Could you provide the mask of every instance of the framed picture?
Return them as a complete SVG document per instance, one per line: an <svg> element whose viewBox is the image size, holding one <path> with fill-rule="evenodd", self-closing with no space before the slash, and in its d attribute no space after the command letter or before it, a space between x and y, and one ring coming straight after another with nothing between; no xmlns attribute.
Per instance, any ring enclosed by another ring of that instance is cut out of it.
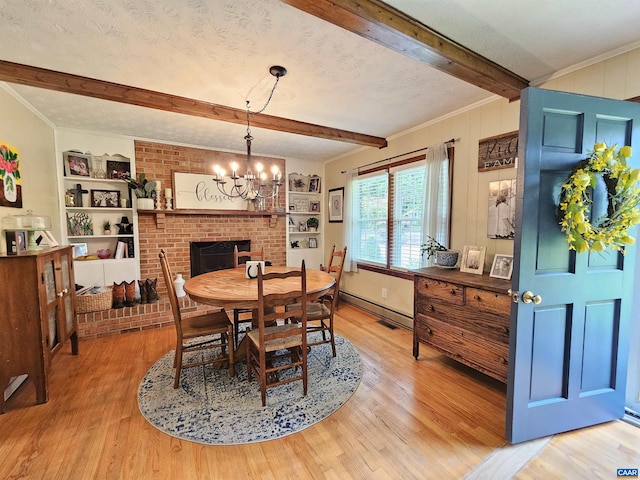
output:
<svg viewBox="0 0 640 480"><path fill-rule="evenodd" d="M484 262L486 251L486 247L469 246L465 246L461 263L460 271L466 273L470 273L482 275L484 267Z"/></svg>
<svg viewBox="0 0 640 480"><path fill-rule="evenodd" d="M85 154L78 152L69 151L63 153L65 172L65 176L75 176L90 177L91 155Z"/></svg>
<svg viewBox="0 0 640 480"><path fill-rule="evenodd" d="M515 234L515 221L516 179L489 182L489 187L487 232L488 238L501 239L513 239Z"/></svg>
<svg viewBox="0 0 640 480"><path fill-rule="evenodd" d="M328 193L329 209L329 223L343 223L343 209L344 191L344 187L339 187L341 188L330 189Z"/></svg>
<svg viewBox="0 0 640 480"><path fill-rule="evenodd" d="M290 206L289 204L289 211L296 211L296 205L291 204Z"/></svg>
<svg viewBox="0 0 640 480"><path fill-rule="evenodd" d="M308 191L312 193L320 193L320 177L315 175L314 175L310 177L309 182L309 189Z"/></svg>
<svg viewBox="0 0 640 480"><path fill-rule="evenodd" d="M299 232L306 232L307 230L307 226L306 222L302 221L300 222L299 223L298 228Z"/></svg>
<svg viewBox="0 0 640 480"><path fill-rule="evenodd" d="M130 178L130 164L129 162L110 160L106 160L106 166L107 178L116 179L125 179Z"/></svg>
<svg viewBox="0 0 640 480"><path fill-rule="evenodd" d="M511 255L496 254L493 261L490 273L490 277L499 278L503 279L510 280L511 278L513 267L513 256Z"/></svg>
<svg viewBox="0 0 640 480"><path fill-rule="evenodd" d="M73 248L73 257L74 259L79 257L86 256L88 252L87 243L74 243L76 244L71 244Z"/></svg>
<svg viewBox="0 0 640 480"><path fill-rule="evenodd" d="M308 240L308 248L317 248L317 238L313 237L310 237Z"/></svg>
<svg viewBox="0 0 640 480"><path fill-rule="evenodd" d="M316 201L311 201L310 204L310 211L313 212L319 212L320 210L320 202Z"/></svg>
<svg viewBox="0 0 640 480"><path fill-rule="evenodd" d="M121 192L118 190L91 190L91 207L105 207L120 208L120 198Z"/></svg>

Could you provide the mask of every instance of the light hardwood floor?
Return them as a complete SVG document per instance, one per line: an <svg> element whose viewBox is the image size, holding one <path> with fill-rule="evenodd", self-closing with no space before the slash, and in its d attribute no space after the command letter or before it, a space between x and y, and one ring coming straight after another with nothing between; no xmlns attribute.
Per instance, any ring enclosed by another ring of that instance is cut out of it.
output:
<svg viewBox="0 0 640 480"><path fill-rule="evenodd" d="M184 442L159 432L140 415L137 405L137 386L149 367L175 345L172 327L80 342L80 355L74 358L67 348L54 359L50 383L50 399L47 404L34 406L35 392L28 380L7 403L7 414L0 416L0 479L257 479L478 479L554 479L616 478L616 468L640 466L640 428L618 421L515 446L504 441L505 385L460 365L422 345L419 362L412 357L412 333L402 328L391 329L378 322L377 318L343 303L336 318L337 332L351 341L361 352L364 370L362 383L352 398L329 418L301 432L281 439L251 445L216 447Z"/></svg>

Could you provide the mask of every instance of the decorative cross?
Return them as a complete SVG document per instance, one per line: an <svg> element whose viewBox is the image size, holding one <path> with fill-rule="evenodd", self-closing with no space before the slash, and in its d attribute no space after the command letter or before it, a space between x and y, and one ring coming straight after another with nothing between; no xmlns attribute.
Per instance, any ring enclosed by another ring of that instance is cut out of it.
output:
<svg viewBox="0 0 640 480"><path fill-rule="evenodd" d="M75 189L70 189L70 193L74 195L75 199L74 203L76 207L82 207L83 205L82 194L85 193L89 193L89 191L87 190L83 190L81 184L78 183Z"/></svg>

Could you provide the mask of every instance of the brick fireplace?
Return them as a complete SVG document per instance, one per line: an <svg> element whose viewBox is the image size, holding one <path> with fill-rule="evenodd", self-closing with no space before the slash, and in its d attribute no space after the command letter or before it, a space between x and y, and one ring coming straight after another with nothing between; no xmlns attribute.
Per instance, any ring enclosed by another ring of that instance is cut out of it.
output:
<svg viewBox="0 0 640 480"><path fill-rule="evenodd" d="M141 279L158 278L158 287L160 299L157 303L78 315L79 338L91 338L169 325L173 322L171 308L166 295L166 289L158 257L160 249L166 250L173 274L182 273L185 278L190 278L190 242L212 242L250 239L253 249L263 245L266 259L277 265L286 265L286 217L221 215L206 212L199 214L189 209L188 213L167 213L161 222L155 214L143 213L138 215ZM244 166L245 157L238 154L139 141L135 141L136 171L145 174L148 179L159 180L163 188L172 186L173 172L199 173L211 172L213 163L227 164L234 160ZM180 299L183 313L197 312L202 313L211 308L191 301L188 297ZM267 165L275 163L285 173L285 162L281 159L253 157ZM284 205L285 192L281 191L280 205Z"/></svg>

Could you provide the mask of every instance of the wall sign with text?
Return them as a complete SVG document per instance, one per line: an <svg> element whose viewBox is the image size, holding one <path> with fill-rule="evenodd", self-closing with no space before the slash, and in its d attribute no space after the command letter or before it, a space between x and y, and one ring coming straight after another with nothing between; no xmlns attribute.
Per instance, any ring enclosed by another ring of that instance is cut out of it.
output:
<svg viewBox="0 0 640 480"><path fill-rule="evenodd" d="M175 209L194 209L217 210L247 210L247 201L237 198L231 199L220 193L213 178L213 174L197 174L174 172L173 182L175 205ZM227 178L228 182L232 184L233 180Z"/></svg>
<svg viewBox="0 0 640 480"><path fill-rule="evenodd" d="M516 167L518 151L518 131L508 133L479 140L478 172L500 169L511 168Z"/></svg>

